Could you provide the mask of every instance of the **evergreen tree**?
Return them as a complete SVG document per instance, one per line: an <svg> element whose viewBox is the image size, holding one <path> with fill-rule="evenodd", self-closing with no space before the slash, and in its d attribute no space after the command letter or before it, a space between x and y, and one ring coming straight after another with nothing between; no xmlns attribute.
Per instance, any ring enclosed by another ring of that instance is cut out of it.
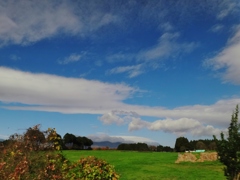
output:
<svg viewBox="0 0 240 180"><path fill-rule="evenodd" d="M238 121L238 115L239 111L238 109L238 105L237 105L235 110L232 115L231 122L228 129L228 137L226 140L222 131L221 135L220 133L221 138L219 141L214 135L214 139L216 143L217 147L218 156L220 157L220 161L226 166L224 169L224 173L227 178L227 179L234 180L240 179L239 174L240 176L240 132L239 134L240 127Z"/></svg>
<svg viewBox="0 0 240 180"><path fill-rule="evenodd" d="M175 150L178 152L184 152L185 150L189 150L190 145L188 139L184 137L179 137L176 139L175 146Z"/></svg>

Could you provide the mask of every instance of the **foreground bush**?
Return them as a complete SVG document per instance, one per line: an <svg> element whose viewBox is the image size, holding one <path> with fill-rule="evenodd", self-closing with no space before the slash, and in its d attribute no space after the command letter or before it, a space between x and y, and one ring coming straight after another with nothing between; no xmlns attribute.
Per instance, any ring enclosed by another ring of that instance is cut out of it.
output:
<svg viewBox="0 0 240 180"><path fill-rule="evenodd" d="M120 177L116 173L113 167L106 162L93 157L84 158L74 163L70 163L62 154L60 150L59 152L60 147L58 139L59 137L54 129L49 129L41 133L38 126L32 127L34 128L29 128L25 134L23 135L16 134L11 136L4 148L0 149L0 179L3 180L58 180L97 179L116 180Z"/></svg>
<svg viewBox="0 0 240 180"><path fill-rule="evenodd" d="M83 179L90 180L88 179L101 180L115 180L119 179L119 175L115 172L114 167L105 161L104 161L92 156L90 156L88 157L82 158L71 166L69 169L69 172L65 178L73 180L80 179L78 180Z"/></svg>

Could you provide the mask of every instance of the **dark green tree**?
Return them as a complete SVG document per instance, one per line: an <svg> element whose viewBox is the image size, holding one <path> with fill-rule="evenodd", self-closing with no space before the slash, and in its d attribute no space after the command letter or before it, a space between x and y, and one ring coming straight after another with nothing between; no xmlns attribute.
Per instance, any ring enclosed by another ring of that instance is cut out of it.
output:
<svg viewBox="0 0 240 180"><path fill-rule="evenodd" d="M208 147L209 147L209 150L216 150L217 149L216 142L211 142Z"/></svg>
<svg viewBox="0 0 240 180"><path fill-rule="evenodd" d="M76 141L77 147L78 145L80 149L84 149L84 145L83 138L79 136L77 138L76 136Z"/></svg>
<svg viewBox="0 0 240 180"><path fill-rule="evenodd" d="M84 147L85 150L85 148L89 149L93 143L94 142L90 139L84 136L83 135L82 139Z"/></svg>
<svg viewBox="0 0 240 180"><path fill-rule="evenodd" d="M72 134L68 133L66 133L63 138L63 140L65 144L68 143L76 143L76 136Z"/></svg>
<svg viewBox="0 0 240 180"><path fill-rule="evenodd" d="M184 137L179 137L176 139L175 146L175 150L178 152L182 152L186 150L189 150L189 146L190 146L188 139Z"/></svg>
<svg viewBox="0 0 240 180"><path fill-rule="evenodd" d="M162 145L158 145L157 147L157 151L162 152L164 147Z"/></svg>
<svg viewBox="0 0 240 180"><path fill-rule="evenodd" d="M213 136L217 146L217 150L220 162L221 162L226 166L224 169L224 173L228 180L235 180L239 179L240 171L240 134L239 129L240 131L240 126L238 122L238 116L239 110L237 105L235 110L232 115L231 121L228 130L228 138L225 139L223 132L220 134L221 138L222 139L218 140L215 135Z"/></svg>
<svg viewBox="0 0 240 180"><path fill-rule="evenodd" d="M134 143L128 144L123 144L125 143L121 144L120 144L117 149L118 150L126 150L141 151L150 151L150 150L147 144L145 143L136 143L132 144Z"/></svg>
<svg viewBox="0 0 240 180"><path fill-rule="evenodd" d="M199 140L196 144L195 148L196 146L196 149L202 149L206 150L207 148L207 147L204 142Z"/></svg>
<svg viewBox="0 0 240 180"><path fill-rule="evenodd" d="M163 149L164 152L173 152L173 148L172 148L168 146L164 146Z"/></svg>

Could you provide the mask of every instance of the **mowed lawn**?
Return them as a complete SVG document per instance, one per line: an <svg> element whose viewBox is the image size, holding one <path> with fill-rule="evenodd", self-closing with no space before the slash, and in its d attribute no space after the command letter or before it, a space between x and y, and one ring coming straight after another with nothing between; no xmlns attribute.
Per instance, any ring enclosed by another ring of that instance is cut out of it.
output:
<svg viewBox="0 0 240 180"><path fill-rule="evenodd" d="M212 162L202 162L193 163L187 162L175 164L178 154L176 153L152 152L117 151L111 151L109 150L105 151L101 150L85 151L63 151L64 155L71 161L76 161L82 157L90 156L94 156L105 160L114 166L116 170L120 175L120 180L217 180L222 180L226 179L223 174L223 167L218 161Z"/></svg>

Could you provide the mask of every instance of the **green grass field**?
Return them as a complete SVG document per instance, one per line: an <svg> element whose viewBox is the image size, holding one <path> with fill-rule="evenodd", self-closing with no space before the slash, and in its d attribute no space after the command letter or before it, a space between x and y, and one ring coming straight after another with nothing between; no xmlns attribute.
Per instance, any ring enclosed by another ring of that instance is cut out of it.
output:
<svg viewBox="0 0 240 180"><path fill-rule="evenodd" d="M120 180L222 180L226 179L223 174L223 167L218 161L212 162L208 162L200 163L202 162L194 163L186 162L178 164L175 164L178 154L176 153L150 152L142 152L126 151L128 152L120 151L102 151L63 151L64 155L71 161L75 161L83 157L90 156L94 156L105 160L111 164L115 166L116 171L120 174Z"/></svg>

